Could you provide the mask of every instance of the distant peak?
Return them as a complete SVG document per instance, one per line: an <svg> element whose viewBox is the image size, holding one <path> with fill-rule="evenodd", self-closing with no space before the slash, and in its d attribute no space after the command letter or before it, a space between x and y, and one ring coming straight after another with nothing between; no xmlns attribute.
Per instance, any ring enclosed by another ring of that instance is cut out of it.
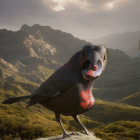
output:
<svg viewBox="0 0 140 140"><path fill-rule="evenodd" d="M35 28L39 28L44 27L38 24L35 24L31 27Z"/></svg>
<svg viewBox="0 0 140 140"><path fill-rule="evenodd" d="M25 30L30 28L30 26L26 24L24 24L21 28L21 30Z"/></svg>
<svg viewBox="0 0 140 140"><path fill-rule="evenodd" d="M47 29L53 29L49 26L44 26L37 24L35 24L31 27L34 29L38 30L43 28L44 30L44 28Z"/></svg>
<svg viewBox="0 0 140 140"><path fill-rule="evenodd" d="M52 29L52 28L48 26L44 26L37 24L33 24L35 25L30 26L26 24L24 24L21 28L20 30L24 31L35 30L48 29Z"/></svg>

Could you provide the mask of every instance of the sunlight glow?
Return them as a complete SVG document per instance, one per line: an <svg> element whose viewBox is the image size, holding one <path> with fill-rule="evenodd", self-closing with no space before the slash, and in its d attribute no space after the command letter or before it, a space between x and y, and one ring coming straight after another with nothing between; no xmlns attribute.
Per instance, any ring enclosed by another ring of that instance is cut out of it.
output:
<svg viewBox="0 0 140 140"><path fill-rule="evenodd" d="M89 6L89 2L88 4L87 0L43 0L48 6L49 4L49 6L52 10L57 12L66 10L66 8L70 5L72 5L81 9L85 9Z"/></svg>
<svg viewBox="0 0 140 140"><path fill-rule="evenodd" d="M114 1L111 2L106 5L109 10L111 10L114 6Z"/></svg>
<svg viewBox="0 0 140 140"><path fill-rule="evenodd" d="M83 11L89 12L93 12L106 11L110 11L115 10L120 6L124 4L124 2L128 1L130 0L106 0L102 1L104 0L98 1L100 0L95 0L95 2L90 0L43 0L46 6L50 8L53 11L57 12L61 12L71 8L76 9L85 10Z"/></svg>
<svg viewBox="0 0 140 140"><path fill-rule="evenodd" d="M54 11L61 11L66 9L64 8L66 0L53 0L54 4L56 4L53 8Z"/></svg>

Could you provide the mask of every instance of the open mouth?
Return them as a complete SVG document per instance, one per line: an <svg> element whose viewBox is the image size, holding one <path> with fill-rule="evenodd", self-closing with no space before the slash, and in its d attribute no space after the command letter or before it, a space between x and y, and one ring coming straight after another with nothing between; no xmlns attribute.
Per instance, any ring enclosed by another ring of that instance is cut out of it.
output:
<svg viewBox="0 0 140 140"><path fill-rule="evenodd" d="M95 78L99 76L100 76L101 72L102 74L102 69L103 69L101 60L98 60L92 67L90 61L91 60L86 60L83 65L82 68L82 73L85 79L90 80Z"/></svg>

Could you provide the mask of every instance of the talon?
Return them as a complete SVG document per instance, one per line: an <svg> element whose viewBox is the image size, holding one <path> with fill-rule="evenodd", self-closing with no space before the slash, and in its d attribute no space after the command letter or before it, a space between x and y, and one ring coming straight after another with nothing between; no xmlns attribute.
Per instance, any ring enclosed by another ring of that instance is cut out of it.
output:
<svg viewBox="0 0 140 140"><path fill-rule="evenodd" d="M88 131L86 132L84 133L88 135L92 134Z"/></svg>
<svg viewBox="0 0 140 140"><path fill-rule="evenodd" d="M63 138L69 137L71 136L67 134L63 134Z"/></svg>
<svg viewBox="0 0 140 140"><path fill-rule="evenodd" d="M90 132L90 134L95 135L95 133L94 132Z"/></svg>
<svg viewBox="0 0 140 140"><path fill-rule="evenodd" d="M86 132L87 136L88 135L92 134L90 132Z"/></svg>
<svg viewBox="0 0 140 140"><path fill-rule="evenodd" d="M88 135L92 134L88 131L81 132L84 134Z"/></svg>
<svg viewBox="0 0 140 140"><path fill-rule="evenodd" d="M80 135L77 133L73 132L69 135Z"/></svg>

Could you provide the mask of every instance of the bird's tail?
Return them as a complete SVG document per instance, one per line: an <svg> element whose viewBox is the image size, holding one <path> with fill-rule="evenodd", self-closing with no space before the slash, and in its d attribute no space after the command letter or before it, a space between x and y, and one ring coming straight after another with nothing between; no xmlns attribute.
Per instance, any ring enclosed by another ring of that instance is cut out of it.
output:
<svg viewBox="0 0 140 140"><path fill-rule="evenodd" d="M22 101L26 99L29 99L30 98L30 94L29 96L24 96L11 98L4 101L3 100L3 104L11 104L17 102Z"/></svg>

